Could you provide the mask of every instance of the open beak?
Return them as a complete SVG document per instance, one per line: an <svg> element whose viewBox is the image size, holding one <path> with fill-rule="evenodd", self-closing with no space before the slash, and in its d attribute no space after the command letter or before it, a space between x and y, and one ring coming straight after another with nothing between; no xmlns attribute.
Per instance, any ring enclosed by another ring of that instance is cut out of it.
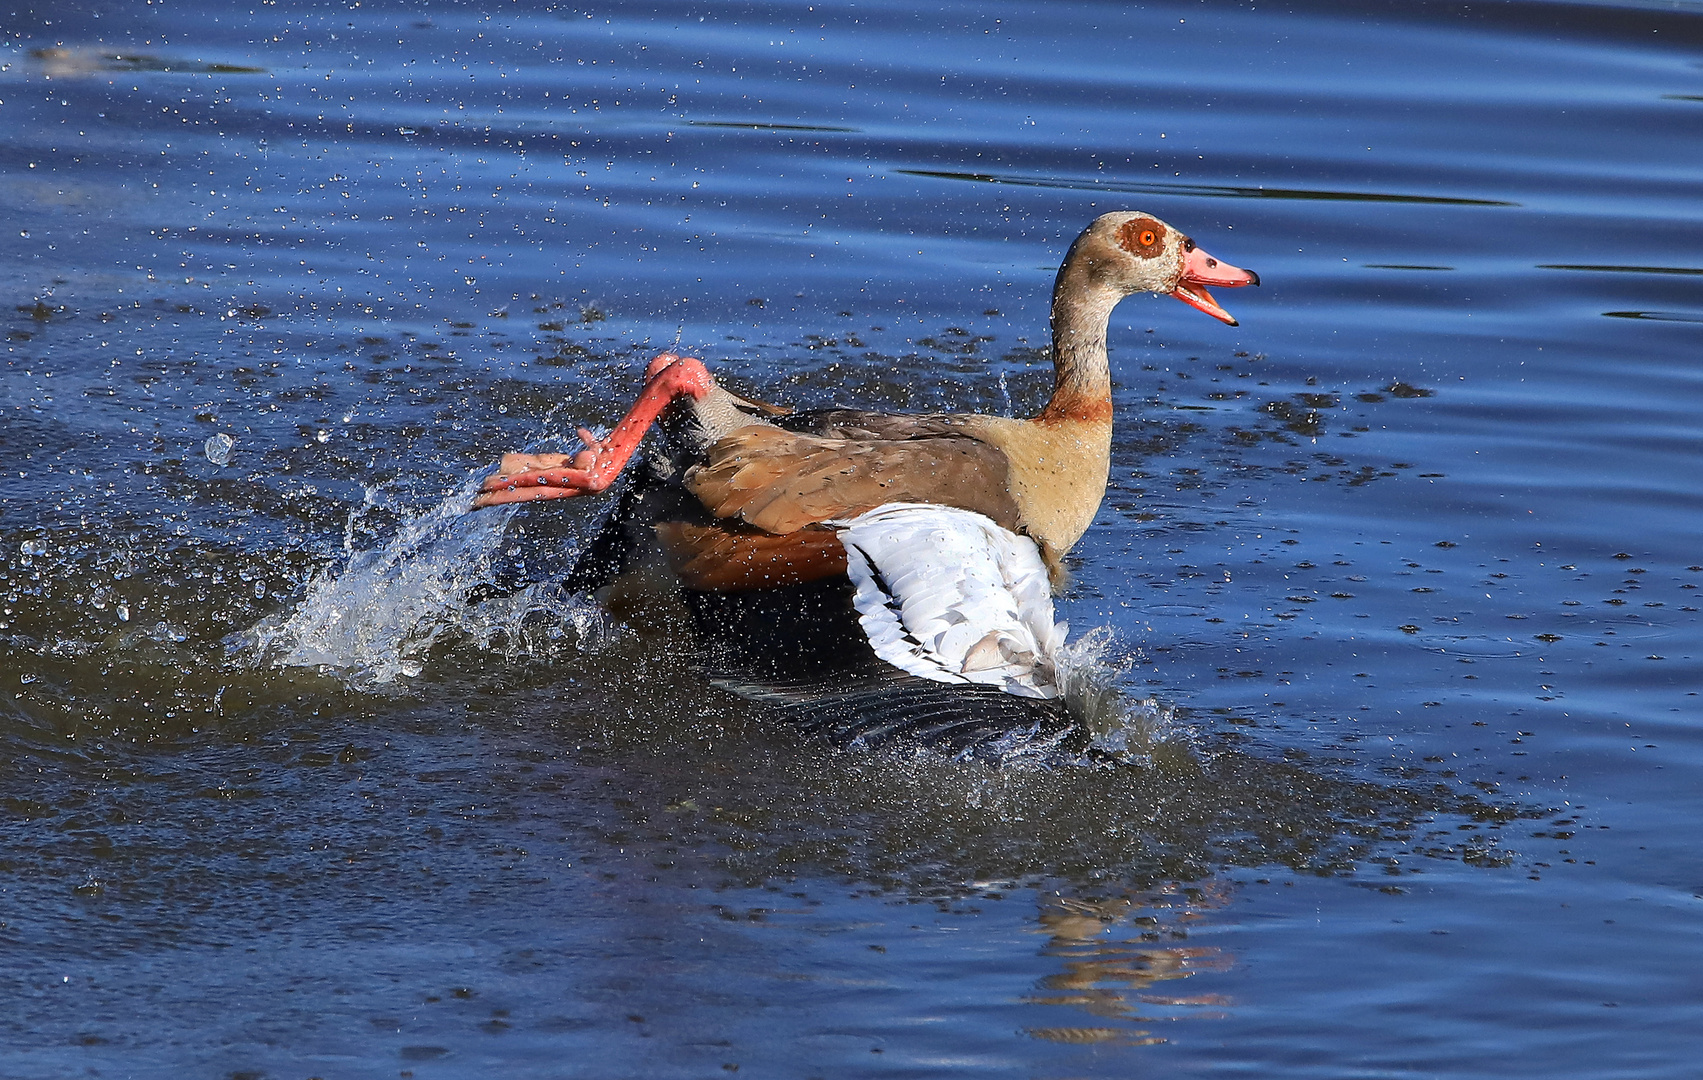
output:
<svg viewBox="0 0 1703 1080"><path fill-rule="evenodd" d="M1239 325L1236 319L1218 304L1207 290L1206 286L1236 287L1259 284L1258 274L1217 260L1198 247L1191 247L1185 256L1183 272L1177 286L1170 295L1195 308L1232 326Z"/></svg>

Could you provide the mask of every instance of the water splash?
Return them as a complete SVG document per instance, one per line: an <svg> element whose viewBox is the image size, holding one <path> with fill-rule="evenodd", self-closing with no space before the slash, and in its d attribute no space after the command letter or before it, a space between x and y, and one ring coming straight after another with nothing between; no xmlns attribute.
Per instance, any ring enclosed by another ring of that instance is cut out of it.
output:
<svg viewBox="0 0 1703 1080"><path fill-rule="evenodd" d="M231 435L224 433L218 433L206 439L203 447L206 458L213 464L222 468L230 464L236 441Z"/></svg>
<svg viewBox="0 0 1703 1080"><path fill-rule="evenodd" d="M507 655L537 654L573 628L582 638L595 633L601 620L592 604L569 596L552 582L538 583L494 599L478 599L477 590L496 581L505 531L516 509L512 506L468 513L479 482L476 476L430 511L402 521L395 535L378 547L352 554L345 567L316 574L293 609L268 618L231 640L232 651L256 666L315 668L338 677L357 689L377 689L421 674L428 651L447 634L456 633L483 648L500 650Z"/></svg>
<svg viewBox="0 0 1703 1080"><path fill-rule="evenodd" d="M1132 698L1120 687L1127 682L1129 662L1111 659L1118 638L1112 628L1102 625L1086 632L1059 649L1056 655L1057 675L1065 707L1090 736L1090 745L1099 755L1134 764L1150 764L1154 751L1162 745L1186 737L1186 731L1176 722L1173 708L1154 698Z"/></svg>

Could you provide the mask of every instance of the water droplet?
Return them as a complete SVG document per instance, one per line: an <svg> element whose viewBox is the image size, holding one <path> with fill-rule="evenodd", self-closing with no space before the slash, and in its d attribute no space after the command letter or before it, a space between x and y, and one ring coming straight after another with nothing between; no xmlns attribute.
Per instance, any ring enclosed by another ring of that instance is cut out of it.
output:
<svg viewBox="0 0 1703 1080"><path fill-rule="evenodd" d="M128 622L130 618L130 610L127 605L121 603L116 606L116 612L118 619L122 622Z"/></svg>
<svg viewBox="0 0 1703 1080"><path fill-rule="evenodd" d="M235 440L230 434L218 433L208 438L204 445L205 455L210 462L219 467L223 467L229 464L235 444Z"/></svg>

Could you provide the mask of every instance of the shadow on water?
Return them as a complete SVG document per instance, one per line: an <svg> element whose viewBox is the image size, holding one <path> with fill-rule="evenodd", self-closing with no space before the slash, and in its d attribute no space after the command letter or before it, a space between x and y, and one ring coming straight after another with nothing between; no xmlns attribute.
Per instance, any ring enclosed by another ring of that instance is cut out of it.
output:
<svg viewBox="0 0 1703 1080"><path fill-rule="evenodd" d="M1121 193L1223 198L1246 198L1346 202L1369 202L1475 206L1514 207L1519 203L1473 198L1392 193L1154 182L1108 181L930 170L901 170L896 172L920 177L1004 185Z"/></svg>
<svg viewBox="0 0 1703 1080"><path fill-rule="evenodd" d="M767 122L755 122L688 120L685 124L695 127L741 129L748 130L794 132L857 133L861 130L853 127L803 124L791 124Z"/></svg>
<svg viewBox="0 0 1703 1080"><path fill-rule="evenodd" d="M52 839L93 828L105 839L89 840L115 895L195 874L196 848L212 859L254 843L236 820L187 849L162 836L199 799L256 807L277 825L279 852L320 826L320 812L299 788L302 767L344 766L386 789L385 803L436 818L476 804L484 815L540 815L631 860L687 849L709 858L728 882L754 887L774 878L839 876L918 896L961 896L992 879L1030 887L1049 882L1137 887L1209 878L1225 866L1283 866L1308 874L1343 874L1394 846L1435 858L1503 865L1494 831L1522 808L1480 799L1422 769L1397 778L1354 779L1350 761L1273 755L1256 744L1145 703L1146 729L1121 732L1141 759L1012 753L1001 765L911 741L844 749L782 721L769 709L706 685L689 655L691 635L625 624L585 650L557 641L554 661L506 664L471 640L433 648L432 666L446 671L383 696L310 671L253 669L184 651L150 657L135 647L120 666L91 655L53 665L8 707L12 759L54 765L47 771L15 769L4 785L9 806L31 825L11 837L13 857L61 862L93 849ZM41 731L53 695L75 705L81 689L122 671L133 683L131 705L147 719L99 731L93 717L56 739ZM339 825L360 835L390 828L377 816ZM1462 843L1452 831L1455 818L1488 826ZM457 758L453 787L436 787L436 773ZM663 619L671 613L660 602L626 618ZM41 734L31 742L19 738L20 720ZM145 866L151 850L172 864Z"/></svg>
<svg viewBox="0 0 1703 1080"><path fill-rule="evenodd" d="M1346 874L1388 854L1505 865L1496 829L1528 810L1484 797L1451 772L1363 776L1352 758L1320 758L1260 744L1229 725L1198 720L1135 693L1118 665L1132 645L1087 634L1069 725L1016 723L972 754L962 741L867 717L856 687L802 709L783 692L732 694L694 629L721 618L688 609L675 591L640 578L597 609L554 588L599 507L552 504L519 512L463 513L475 482L464 474L452 493L424 512L390 507L375 488L309 516L309 526L343 516L344 553L329 559L298 546L236 550L189 535L113 544L123 526L6 529L6 641L12 656L33 655L19 690L5 705L12 755L55 765L47 774L14 769L5 796L29 828L13 835L14 862L97 881L102 895L148 904L208 889L191 879L217 866L220 892L259 872L279 905L291 896L285 851L329 824L302 786L320 768L385 778L386 800L424 818L455 818L470 804L498 817L537 817L625 860L690 861L730 886L753 889L776 879L838 877L915 897L962 898L991 887L1137 891L1211 879L1227 866L1283 866L1304 874ZM1260 476L1261 446L1282 452L1321 433L1344 395L1315 390L1218 402L1213 420L1158 421L1118 454L1124 463L1203 438L1222 440L1227 483ZM385 816L334 826L381 874L402 875L402 856L420 841L380 840ZM255 841L235 824L244 813L265 813L276 829L265 858L242 870ZM191 845L165 837L216 804L225 828ZM1431 392L1396 382L1357 396L1360 411ZM866 369L916 389L908 358L890 357ZM795 382L795 389L845 389L830 366ZM1041 391L1024 372L1028 354L1010 356L1020 398ZM202 462L168 466L167 484L192 486ZM261 499L250 514L292 516L289 501ZM1347 485L1373 474L1334 458ZM448 788L437 781L447 759L465 758Z"/></svg>
<svg viewBox="0 0 1703 1080"><path fill-rule="evenodd" d="M225 63L179 60L149 54L109 52L83 48L51 47L32 50L29 55L38 62L46 75L61 78L83 76L106 72L138 72L196 74L268 74L265 68Z"/></svg>
<svg viewBox="0 0 1703 1080"><path fill-rule="evenodd" d="M1604 317L1682 323L1703 323L1703 313L1694 313L1659 311L1633 311L1611 311L1603 313Z"/></svg>

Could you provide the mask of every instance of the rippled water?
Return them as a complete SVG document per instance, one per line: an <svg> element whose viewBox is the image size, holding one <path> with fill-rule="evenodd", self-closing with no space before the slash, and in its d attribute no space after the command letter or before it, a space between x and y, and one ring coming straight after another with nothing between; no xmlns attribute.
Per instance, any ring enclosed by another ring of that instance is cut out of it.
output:
<svg viewBox="0 0 1703 1080"><path fill-rule="evenodd" d="M94 3L0 9L0 578L0 979L6 1076L968 1075L1693 1076L1703 1013L1700 658L1703 11L1694 3L1411 5L618 5L363 3ZM1153 211L1266 283L1226 295L1235 330L1163 298L1132 297L1112 321L1118 417L1112 488L1058 608L1079 631L1103 626L1094 724L1116 762L1024 757L1000 768L906 745L850 749L705 679L677 599L641 583L598 610L554 587L598 516L595 501L459 516L476 476L506 448L563 446L578 423L611 423L653 352L678 345L769 400L1022 411L1046 394L1045 303L1061 251L1088 219L1115 207Z"/></svg>

